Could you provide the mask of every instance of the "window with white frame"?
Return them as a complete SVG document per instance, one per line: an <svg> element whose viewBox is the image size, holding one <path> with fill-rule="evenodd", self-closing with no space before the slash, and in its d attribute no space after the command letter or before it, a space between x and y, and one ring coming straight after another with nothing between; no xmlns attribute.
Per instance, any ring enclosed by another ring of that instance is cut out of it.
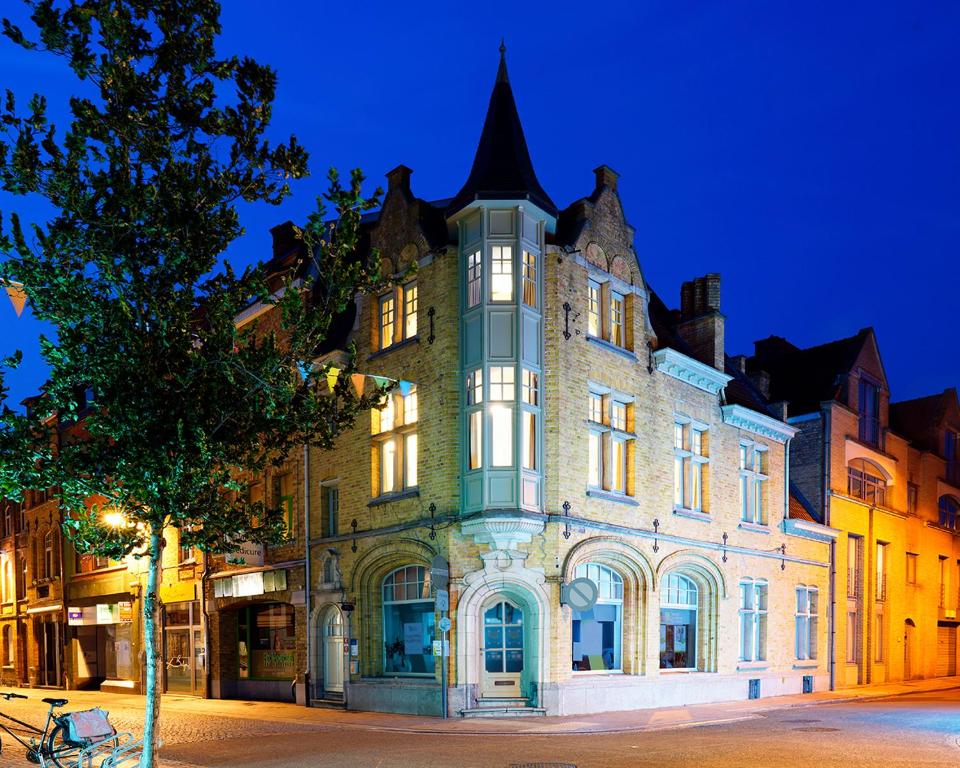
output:
<svg viewBox="0 0 960 768"><path fill-rule="evenodd" d="M429 573L425 567L412 565L396 569L383 580L382 591L384 660L384 675L433 677L435 665L432 653L432 643L436 635L434 602L431 596Z"/></svg>
<svg viewBox="0 0 960 768"><path fill-rule="evenodd" d="M539 407L539 373L523 367L521 386L521 465L523 469L534 470L538 469L538 445L537 418Z"/></svg>
<svg viewBox="0 0 960 768"><path fill-rule="evenodd" d="M795 655L798 660L816 660L817 654L819 592L816 587L800 585L796 589L796 624Z"/></svg>
<svg viewBox="0 0 960 768"><path fill-rule="evenodd" d="M577 672L622 670L623 579L618 573L606 565L594 563L578 565L575 571L575 578L588 578L598 586L598 598L594 607L586 611L572 610L572 671Z"/></svg>
<svg viewBox="0 0 960 768"><path fill-rule="evenodd" d="M620 294L611 291L610 296L610 337L609 341L613 344L621 347L625 346L624 321L624 297Z"/></svg>
<svg viewBox="0 0 960 768"><path fill-rule="evenodd" d="M535 309L538 305L537 276L537 254L524 249L523 254L523 302L525 305Z"/></svg>
<svg viewBox="0 0 960 768"><path fill-rule="evenodd" d="M739 610L741 631L740 654L740 660L749 662L766 660L767 598L767 584L766 580L745 579L740 581L740 606Z"/></svg>
<svg viewBox="0 0 960 768"><path fill-rule="evenodd" d="M702 512L706 511L705 494L709 462L708 451L708 436L706 428L692 423L685 419L676 419L674 425L674 503L676 508Z"/></svg>
<svg viewBox="0 0 960 768"><path fill-rule="evenodd" d="M395 297L392 293L380 297L379 302L379 348L382 350L391 346L394 342L396 319L396 301Z"/></svg>
<svg viewBox="0 0 960 768"><path fill-rule="evenodd" d="M508 245L496 245L491 247L490 296L491 302L508 302L513 301L514 282L513 275L513 247Z"/></svg>
<svg viewBox="0 0 960 768"><path fill-rule="evenodd" d="M697 584L688 576L679 572L672 572L667 575L661 594L660 617L660 661L659 665L661 669L696 669L698 665L699 592Z"/></svg>
<svg viewBox="0 0 960 768"><path fill-rule="evenodd" d="M756 443L742 440L739 447L739 474L741 521L759 525L767 525L767 517L765 499L765 486L768 478L767 471L768 452L766 446Z"/></svg>
<svg viewBox="0 0 960 768"><path fill-rule="evenodd" d="M470 308L479 304L481 300L482 270L482 258L480 250L467 254L467 307Z"/></svg>
<svg viewBox="0 0 960 768"><path fill-rule="evenodd" d="M468 435L467 444L468 455L467 460L467 466L470 470L482 468L483 463L483 404L484 400L483 369L477 369L467 373L466 380L467 428Z"/></svg>
<svg viewBox="0 0 960 768"><path fill-rule="evenodd" d="M384 396L382 407L371 411L371 422L374 446L373 454L375 470L374 476L379 479L374 488L374 496L401 492L418 486L418 438L416 428L418 417L418 397L416 385L413 385L405 396L396 390Z"/></svg>
<svg viewBox="0 0 960 768"><path fill-rule="evenodd" d="M397 343L416 337L418 328L418 289L416 281L411 281L400 287L396 287L388 293L381 295L378 300L378 325L377 342L379 350L384 350Z"/></svg>
<svg viewBox="0 0 960 768"><path fill-rule="evenodd" d="M599 283L592 280L588 282L588 306L587 310L588 326L588 335L599 338L601 335L601 288Z"/></svg>
<svg viewBox="0 0 960 768"><path fill-rule="evenodd" d="M418 323L418 287L416 281L411 281L405 285L403 289L404 303L404 338L408 339L417 335Z"/></svg>
<svg viewBox="0 0 960 768"><path fill-rule="evenodd" d="M591 391L588 395L588 486L621 494L633 495L633 479L630 470L634 448L635 436L633 432L633 402L624 395Z"/></svg>

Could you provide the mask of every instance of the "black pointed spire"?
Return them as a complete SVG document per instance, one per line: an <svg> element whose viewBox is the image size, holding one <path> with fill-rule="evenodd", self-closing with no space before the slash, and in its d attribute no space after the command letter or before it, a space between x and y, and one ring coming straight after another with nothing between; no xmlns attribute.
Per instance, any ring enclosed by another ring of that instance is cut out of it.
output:
<svg viewBox="0 0 960 768"><path fill-rule="evenodd" d="M499 66L485 121L470 174L465 184L447 208L448 215L454 213L474 200L491 199L527 199L554 217L558 209L540 184L533 168L508 76L505 58L506 47L501 40Z"/></svg>

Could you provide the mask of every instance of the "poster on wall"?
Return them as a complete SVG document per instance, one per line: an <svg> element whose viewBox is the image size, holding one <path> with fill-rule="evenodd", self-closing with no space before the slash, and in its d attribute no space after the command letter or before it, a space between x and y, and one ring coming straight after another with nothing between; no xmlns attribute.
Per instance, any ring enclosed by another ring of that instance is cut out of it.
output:
<svg viewBox="0 0 960 768"><path fill-rule="evenodd" d="M414 623L404 623L404 651L405 655L422 655L424 652L424 638L423 625L418 622Z"/></svg>

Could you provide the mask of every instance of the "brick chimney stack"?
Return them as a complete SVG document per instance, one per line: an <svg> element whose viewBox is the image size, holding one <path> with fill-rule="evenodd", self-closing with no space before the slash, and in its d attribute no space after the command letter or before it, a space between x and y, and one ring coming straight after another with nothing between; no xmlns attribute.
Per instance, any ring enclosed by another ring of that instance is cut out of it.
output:
<svg viewBox="0 0 960 768"><path fill-rule="evenodd" d="M596 179L595 192L601 191L604 187L608 187L612 191L616 192L618 182L619 174L607 165L602 165L594 169Z"/></svg>
<svg viewBox="0 0 960 768"><path fill-rule="evenodd" d="M725 365L724 328L725 318L720 311L720 274L711 273L684 283L681 289L681 300L680 321L677 327L677 333L690 346L693 357L723 372Z"/></svg>
<svg viewBox="0 0 960 768"><path fill-rule="evenodd" d="M394 191L399 191L405 194L409 195L411 191L410 184L410 178L413 170L401 164L385 174L388 181L388 193Z"/></svg>

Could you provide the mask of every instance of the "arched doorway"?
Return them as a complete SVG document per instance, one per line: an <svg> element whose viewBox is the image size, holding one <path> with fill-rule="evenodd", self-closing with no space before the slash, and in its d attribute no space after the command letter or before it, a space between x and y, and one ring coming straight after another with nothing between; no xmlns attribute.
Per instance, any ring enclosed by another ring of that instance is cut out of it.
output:
<svg viewBox="0 0 960 768"><path fill-rule="evenodd" d="M321 640L319 645L320 657L319 667L323 676L322 680L324 695L329 698L340 698L343 694L344 668L344 627L343 616L338 606L331 605L321 614L319 632Z"/></svg>
<svg viewBox="0 0 960 768"><path fill-rule="evenodd" d="M524 668L524 614L523 609L508 599L498 598L483 609L483 633L481 695L485 698L521 698L521 678Z"/></svg>
<svg viewBox="0 0 960 768"><path fill-rule="evenodd" d="M914 665L913 655L915 652L915 624L912 619L908 618L905 620L904 633L904 666L903 679L908 680L913 679L914 675L913 669Z"/></svg>

